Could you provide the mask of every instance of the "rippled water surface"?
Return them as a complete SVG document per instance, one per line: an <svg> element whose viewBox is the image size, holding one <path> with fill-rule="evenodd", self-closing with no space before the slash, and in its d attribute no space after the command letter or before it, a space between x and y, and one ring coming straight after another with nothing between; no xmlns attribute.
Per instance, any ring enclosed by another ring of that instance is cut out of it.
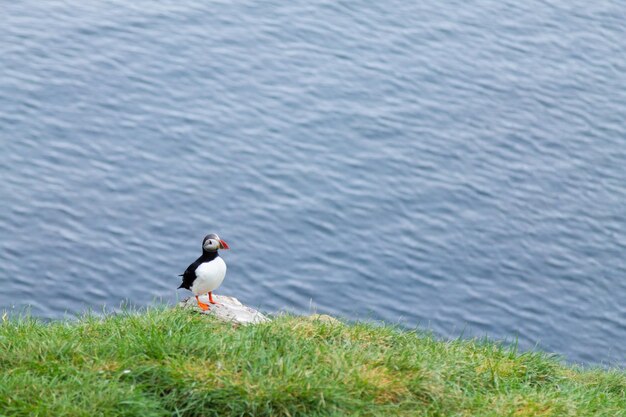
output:
<svg viewBox="0 0 626 417"><path fill-rule="evenodd" d="M474 2L289 0L284 2L102 1L71 2L27 0L0 4L0 308L20 310L30 304L34 315L57 318L128 301L140 306L186 296L176 275L198 256L203 235L217 231L233 248L223 255L230 268L221 291L266 310L318 311L429 328L446 337L470 334L512 339L517 335L523 349L538 345L578 363L626 364L626 7L618 1L478 1Z"/></svg>

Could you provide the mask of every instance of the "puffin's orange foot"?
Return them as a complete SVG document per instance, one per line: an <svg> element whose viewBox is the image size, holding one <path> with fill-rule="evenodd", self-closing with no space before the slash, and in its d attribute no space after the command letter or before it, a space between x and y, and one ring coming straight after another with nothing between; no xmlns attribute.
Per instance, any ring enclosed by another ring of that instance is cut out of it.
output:
<svg viewBox="0 0 626 417"><path fill-rule="evenodd" d="M210 310L210 306L208 304L204 303L199 300L198 296L196 296L197 303L199 308L204 311Z"/></svg>
<svg viewBox="0 0 626 417"><path fill-rule="evenodd" d="M207 293L209 294L209 302L212 304L217 305L221 305L221 304L215 301L214 300L212 296L212 293L211 292Z"/></svg>

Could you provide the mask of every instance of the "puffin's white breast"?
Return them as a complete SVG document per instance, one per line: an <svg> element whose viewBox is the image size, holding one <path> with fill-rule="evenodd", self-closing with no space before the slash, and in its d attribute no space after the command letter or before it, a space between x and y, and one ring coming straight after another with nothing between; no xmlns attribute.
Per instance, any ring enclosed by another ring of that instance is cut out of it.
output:
<svg viewBox="0 0 626 417"><path fill-rule="evenodd" d="M219 287L224 279L227 267L222 258L219 256L209 262L205 262L199 265L195 271L196 277L192 285L191 290L194 294L199 295L212 291Z"/></svg>

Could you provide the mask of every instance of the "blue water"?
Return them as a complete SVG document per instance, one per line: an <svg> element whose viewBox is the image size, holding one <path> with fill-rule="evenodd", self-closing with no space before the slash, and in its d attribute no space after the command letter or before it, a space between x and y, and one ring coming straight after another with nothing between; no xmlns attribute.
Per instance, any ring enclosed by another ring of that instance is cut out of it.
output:
<svg viewBox="0 0 626 417"><path fill-rule="evenodd" d="M119 1L79 2L25 0L0 5L0 309L20 311L29 304L34 315L54 319L127 301L138 306L185 297L177 276L199 253L203 235L216 231L233 249L223 255L230 269L220 291L268 311L321 312L430 328L443 337L475 335L518 341L525 350L537 346L574 362L624 366L626 353L626 4L615 1L498 1L454 2L293 0L282 2Z"/></svg>

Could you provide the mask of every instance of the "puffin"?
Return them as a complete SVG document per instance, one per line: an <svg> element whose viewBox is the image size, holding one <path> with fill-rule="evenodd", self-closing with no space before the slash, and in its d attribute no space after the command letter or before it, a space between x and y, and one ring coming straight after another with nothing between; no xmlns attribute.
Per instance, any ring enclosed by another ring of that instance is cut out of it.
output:
<svg viewBox="0 0 626 417"><path fill-rule="evenodd" d="M210 304L217 304L213 299L212 292L220 286L224 279L227 268L225 263L218 253L218 249L230 249L227 243L216 234L212 233L204 237L202 244L202 255L196 260L188 266L184 273L178 276L182 276L182 284L177 288L184 288L190 290L195 296L197 302L200 309L206 311L210 309L209 305L200 301L199 296L208 293Z"/></svg>

